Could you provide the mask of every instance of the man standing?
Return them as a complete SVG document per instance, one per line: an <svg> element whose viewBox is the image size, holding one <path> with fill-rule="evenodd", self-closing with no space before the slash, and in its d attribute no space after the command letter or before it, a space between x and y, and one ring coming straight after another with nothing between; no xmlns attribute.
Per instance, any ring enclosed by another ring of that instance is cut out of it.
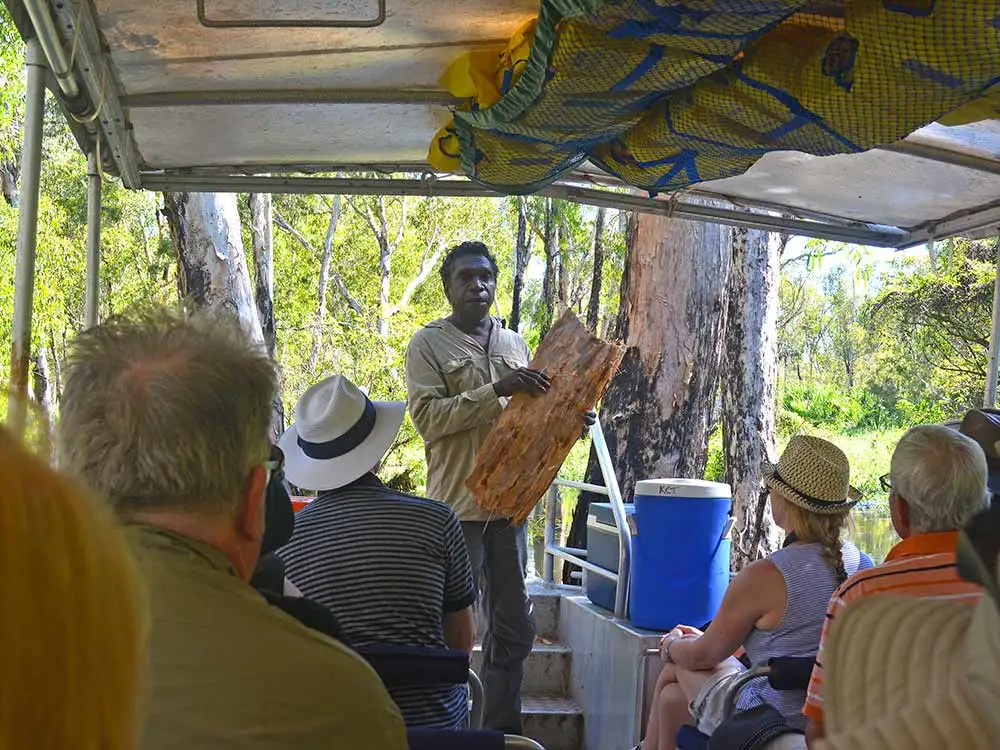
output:
<svg viewBox="0 0 1000 750"><path fill-rule="evenodd" d="M894 529L902 540L888 554L883 564L857 573L842 584L831 598L804 709L809 721L806 735L811 744L823 736L823 672L824 648L831 629L845 609L857 601L877 595L888 594L975 604L983 593L980 587L962 579L957 569L956 554L960 528L988 506L987 483L987 463L983 449L972 439L943 425L920 425L909 430L900 440L892 456L889 474L881 478L883 488L889 492L889 506Z"/></svg>
<svg viewBox="0 0 1000 750"><path fill-rule="evenodd" d="M535 628L531 604L525 585L526 551L525 529L480 508L464 485L474 467L477 450L509 398L516 393L543 395L551 385L545 373L527 368L531 353L522 337L489 315L495 296L498 267L488 248L481 242L465 242L449 250L439 271L452 312L448 317L431 322L415 334L410 343L406 359L409 409L415 425L425 442L428 468L427 494L451 504L460 519L481 598L485 627L482 640L485 696L484 727L519 735L521 730L520 689L524 661L534 644Z"/></svg>
<svg viewBox="0 0 1000 750"><path fill-rule="evenodd" d="M112 504L124 521L150 597L150 701L140 747L144 750L183 750L206 748L261 750L356 748L402 750L406 745L404 722L372 669L350 650L272 607L248 583L259 557L265 522L265 488L277 462L271 462L268 435L277 374L267 354L252 346L233 321L206 313L184 318L163 311L135 320L114 319L81 334L70 347L59 431L59 455L66 468Z"/></svg>

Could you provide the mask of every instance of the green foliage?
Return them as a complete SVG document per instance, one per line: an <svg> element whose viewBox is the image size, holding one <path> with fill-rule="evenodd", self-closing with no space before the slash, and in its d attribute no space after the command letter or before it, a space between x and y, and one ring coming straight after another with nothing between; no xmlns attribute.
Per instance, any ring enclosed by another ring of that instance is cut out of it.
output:
<svg viewBox="0 0 1000 750"><path fill-rule="evenodd" d="M25 78L24 71L24 46L5 6L0 8L0 161L8 161L16 163L19 147L21 123L23 119Z"/></svg>
<svg viewBox="0 0 1000 750"><path fill-rule="evenodd" d="M725 457L722 439L722 432L721 425L718 425L710 436L708 446L708 454L704 479L710 481L721 482L725 482Z"/></svg>
<svg viewBox="0 0 1000 750"><path fill-rule="evenodd" d="M958 414L980 402L986 373L997 249L996 241L951 240L943 243L936 256L920 262L898 263L886 277L884 286L867 307L861 322L877 336L880 352L879 359L886 369L887 380L893 383L902 397L911 403L919 404L929 397L950 414Z"/></svg>

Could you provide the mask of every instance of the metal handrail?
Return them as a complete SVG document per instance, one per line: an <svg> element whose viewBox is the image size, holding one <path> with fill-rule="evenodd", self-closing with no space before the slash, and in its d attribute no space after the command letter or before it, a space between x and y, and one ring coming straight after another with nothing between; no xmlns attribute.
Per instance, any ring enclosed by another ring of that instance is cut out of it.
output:
<svg viewBox="0 0 1000 750"><path fill-rule="evenodd" d="M628 524L623 499L599 417L590 429L590 433L600 469L606 486L602 486L558 478L553 481L550 487L546 508L544 542L544 565L543 576L545 581L551 583L554 577L554 558L558 557L591 572L614 581L616 586L614 614L616 618L624 618L627 610L632 552L632 532ZM609 497L619 539L619 567L616 573L583 558L579 549L562 547L555 544L555 509L559 500L559 486L602 494Z"/></svg>
<svg viewBox="0 0 1000 750"><path fill-rule="evenodd" d="M484 705L484 688L481 680L474 670L470 668L469 673L468 685L470 692L471 707L469 720L471 729L478 730L482 728Z"/></svg>
<svg viewBox="0 0 1000 750"><path fill-rule="evenodd" d="M505 735L504 740L504 746L506 750L546 750L543 746L534 740L520 735Z"/></svg>

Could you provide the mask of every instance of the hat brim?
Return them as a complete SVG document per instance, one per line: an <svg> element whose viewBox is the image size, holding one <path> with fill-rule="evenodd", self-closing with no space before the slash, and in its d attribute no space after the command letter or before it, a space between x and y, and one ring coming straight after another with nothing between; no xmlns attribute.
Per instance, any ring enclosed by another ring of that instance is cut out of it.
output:
<svg viewBox="0 0 1000 750"><path fill-rule="evenodd" d="M870 596L853 603L838 619L824 647L824 696L828 737L847 731L856 740L851 747L866 746L861 738L880 736L866 730L910 710L928 706L943 706L955 696L955 680L966 673L963 657L975 607L956 602L896 596ZM942 736L950 736L946 725L953 721L962 725L978 713L943 709L932 724ZM899 688L889 696L885 691Z"/></svg>
<svg viewBox="0 0 1000 750"><path fill-rule="evenodd" d="M295 424L288 428L277 443L285 455L284 473L289 482L299 488L320 491L337 489L355 481L373 469L388 451L397 436L405 415L406 405L402 402L373 402L376 413L375 424L370 434L357 448L342 456L331 459L314 459L306 455L298 443L298 432Z"/></svg>
<svg viewBox="0 0 1000 750"><path fill-rule="evenodd" d="M761 468L764 484L769 488L774 490L790 502L811 512L826 515L832 515L847 512L863 499L863 494L854 487L849 485L848 495L843 501L829 502L817 501L811 498L807 498L785 482L776 475L776 464L764 463Z"/></svg>

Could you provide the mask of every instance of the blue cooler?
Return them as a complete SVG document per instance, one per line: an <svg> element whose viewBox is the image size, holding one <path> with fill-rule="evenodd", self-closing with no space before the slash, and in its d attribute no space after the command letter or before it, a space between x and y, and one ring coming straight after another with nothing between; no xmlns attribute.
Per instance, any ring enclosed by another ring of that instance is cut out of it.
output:
<svg viewBox="0 0 1000 750"><path fill-rule="evenodd" d="M731 490L727 484L685 479L661 479L637 482L634 499L636 532L633 542L630 599L630 618L636 626L665 632L680 623L699 627L714 618L729 582L731 544L730 531Z"/></svg>
<svg viewBox="0 0 1000 750"><path fill-rule="evenodd" d="M620 546L616 524L610 503L592 503L589 509L587 523L587 561L617 573L619 568L619 554ZM597 606L613 611L615 600L615 583L609 579L584 570L584 591L589 600ZM635 511L633 504L625 505L626 516L633 516Z"/></svg>

